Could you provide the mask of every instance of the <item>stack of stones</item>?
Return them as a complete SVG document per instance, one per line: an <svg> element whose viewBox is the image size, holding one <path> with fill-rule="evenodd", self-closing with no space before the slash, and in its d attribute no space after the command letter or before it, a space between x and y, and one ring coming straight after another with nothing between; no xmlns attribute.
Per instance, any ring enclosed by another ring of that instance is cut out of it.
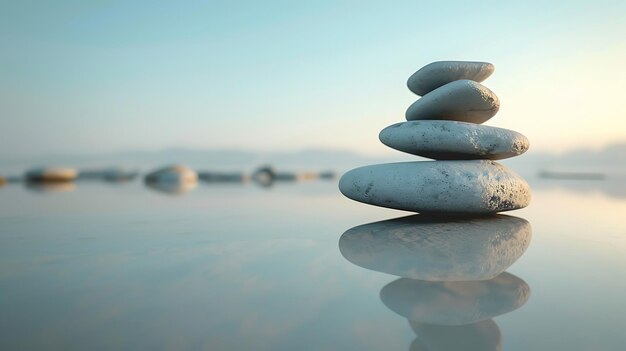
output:
<svg viewBox="0 0 626 351"><path fill-rule="evenodd" d="M493 73L494 65L484 62L442 61L426 65L411 76L408 81L408 88L421 97L406 110L406 121L392 125L382 130L379 137L382 143L394 149L435 160L372 165L355 169L344 174L339 183L340 191L350 199L373 205L422 213L436 213L473 215L482 215L523 208L529 204L531 196L530 189L525 180L504 166L493 161L520 155L528 149L529 143L526 137L512 130L480 125L498 113L500 103L496 95L480 83Z"/></svg>

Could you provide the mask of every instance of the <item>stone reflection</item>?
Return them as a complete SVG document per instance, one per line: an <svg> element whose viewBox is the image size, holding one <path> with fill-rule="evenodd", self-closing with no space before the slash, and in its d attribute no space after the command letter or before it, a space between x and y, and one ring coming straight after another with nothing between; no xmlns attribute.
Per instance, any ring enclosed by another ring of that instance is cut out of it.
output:
<svg viewBox="0 0 626 351"><path fill-rule="evenodd" d="M348 230L342 236L339 242L339 248L344 257L358 266L407 278L435 281L461 281L490 279L503 272L523 254L531 241L531 226L526 220L512 216L498 215L479 218L448 220L438 217L423 215L414 215L405 217L361 225Z"/></svg>
<svg viewBox="0 0 626 351"><path fill-rule="evenodd" d="M158 192L170 195L181 195L190 191L197 187L197 183L171 183L145 182L145 185L149 188Z"/></svg>
<svg viewBox="0 0 626 351"><path fill-rule="evenodd" d="M76 189L76 185L71 182L24 182L24 187L29 190L34 192L41 193L56 193L71 192Z"/></svg>
<svg viewBox="0 0 626 351"><path fill-rule="evenodd" d="M453 282L432 282L413 279L403 278L394 281L385 286L380 293L381 300L391 310L413 322L439 325L454 326L464 325L482 321L510 312L520 307L527 301L530 294L530 288L523 280L509 273L503 273L492 279L481 281Z"/></svg>
<svg viewBox="0 0 626 351"><path fill-rule="evenodd" d="M406 319L417 336L410 346L412 351L486 351L502 349L502 333L493 319L522 307L530 297L530 287L524 280L505 271L523 255L531 240L531 224L522 218L503 215L494 215L478 217L447 217L419 214L394 219L365 224L347 230L339 239L339 248L343 256L352 263L365 268L402 277L384 286L380 292L380 299L387 308Z"/></svg>
<svg viewBox="0 0 626 351"><path fill-rule="evenodd" d="M479 322L460 326L444 326L420 323L416 322L410 322L411 327L418 337L413 342L410 347L410 351L490 351L501 350L502 346L502 338L499 327L492 319Z"/></svg>

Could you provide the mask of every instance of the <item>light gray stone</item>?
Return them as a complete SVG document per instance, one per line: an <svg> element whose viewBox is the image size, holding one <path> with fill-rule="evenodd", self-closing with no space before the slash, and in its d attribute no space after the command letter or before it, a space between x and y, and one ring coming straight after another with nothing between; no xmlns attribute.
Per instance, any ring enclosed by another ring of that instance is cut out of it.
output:
<svg viewBox="0 0 626 351"><path fill-rule="evenodd" d="M497 97L491 90L476 82L469 80L457 80L440 87L432 91L416 101L406 110L406 120L454 120L480 124L486 121L495 115L499 109L500 103Z"/></svg>
<svg viewBox="0 0 626 351"><path fill-rule="evenodd" d="M470 160L466 161L425 161L383 164L367 166L354 169L344 174L339 182L339 189L344 195L353 200L373 205L415 212L426 213L491 214L525 207L529 204L531 195L529 186L522 178L505 167L493 161L481 160Z"/></svg>
<svg viewBox="0 0 626 351"><path fill-rule="evenodd" d="M529 140L521 134L512 130L464 122L431 120L429 121L412 121L393 124L380 132L379 138L382 143L394 149L416 155L434 159L443 160L486 159L497 160L517 156L525 152L529 147Z"/></svg>
<svg viewBox="0 0 626 351"><path fill-rule="evenodd" d="M422 215L416 215L366 224L349 229L339 239L339 248L343 256L351 262L361 267L408 278L432 281L466 281L491 279L503 272L517 260L525 251L531 241L531 226L526 220L511 216L499 215L476 218L464 218L452 219Z"/></svg>
<svg viewBox="0 0 626 351"><path fill-rule="evenodd" d="M408 79L407 84L408 88L417 95L422 96L437 88L454 81L463 79L481 82L488 78L494 71L494 67L491 63L483 62L457 61L437 61L429 64L421 68Z"/></svg>
<svg viewBox="0 0 626 351"><path fill-rule="evenodd" d="M530 288L526 282L515 276L505 272L490 280L459 282L432 282L403 278L394 281L383 287L380 293L381 300L391 310L413 322L455 326L468 324L490 319L512 311L522 306L528 299L530 295Z"/></svg>

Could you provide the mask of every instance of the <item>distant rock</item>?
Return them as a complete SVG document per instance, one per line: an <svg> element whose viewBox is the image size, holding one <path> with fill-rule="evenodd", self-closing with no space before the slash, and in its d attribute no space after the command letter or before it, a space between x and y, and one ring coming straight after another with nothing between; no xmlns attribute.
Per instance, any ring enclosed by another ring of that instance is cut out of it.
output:
<svg viewBox="0 0 626 351"><path fill-rule="evenodd" d="M380 293L381 300L391 310L413 322L452 326L464 325L487 320L512 311L522 306L528 299L530 295L530 288L525 281L509 273L503 273L490 280L458 282L432 282L403 278L394 281L383 287Z"/></svg>
<svg viewBox="0 0 626 351"><path fill-rule="evenodd" d="M470 80L478 82L482 82L494 72L495 68L493 64L485 62L455 61L437 61L429 64L421 68L410 77L407 82L408 89L421 97L433 90L453 81L460 80Z"/></svg>
<svg viewBox="0 0 626 351"><path fill-rule="evenodd" d="M497 97L491 90L476 82L469 80L458 80L435 89L413 103L406 111L406 120L454 120L479 124L488 120L498 112L500 103Z"/></svg>
<svg viewBox="0 0 626 351"><path fill-rule="evenodd" d="M493 161L479 160L467 161L427 161L383 164L367 166L354 169L344 174L339 182L339 189L348 198L372 205L422 213L473 214L489 214L522 208L529 204L531 195L529 186L521 177L505 167Z"/></svg>
<svg viewBox="0 0 626 351"><path fill-rule="evenodd" d="M380 132L379 138L382 143L397 150L424 157L440 160L489 159L494 160L509 158L517 156L529 149L529 141L525 136L512 130L463 122L451 121L430 120L428 121L412 121L393 124Z"/></svg>
<svg viewBox="0 0 626 351"><path fill-rule="evenodd" d="M75 169L69 168L38 168L27 171L24 176L25 180L31 182L69 182L75 180L77 177L78 173Z"/></svg>
<svg viewBox="0 0 626 351"><path fill-rule="evenodd" d="M84 170L80 172L78 177L81 179L94 179L103 180L111 182L117 182L128 181L134 179L138 174L138 172L112 167L114 168L96 169L88 170Z"/></svg>
<svg viewBox="0 0 626 351"><path fill-rule="evenodd" d="M193 170L185 166L181 165L174 165L165 167L152 172L146 175L145 180L148 183L175 184L193 184L197 183L198 178L197 173Z"/></svg>
<svg viewBox="0 0 626 351"><path fill-rule="evenodd" d="M207 171L203 172L198 172L198 178L206 182L215 183L240 183L247 182L250 178L243 173L237 172L223 173L225 172L210 172Z"/></svg>
<svg viewBox="0 0 626 351"><path fill-rule="evenodd" d="M526 220L516 217L500 215L474 218L453 219L423 215L416 215L357 226L346 231L339 240L339 248L343 256L351 262L362 267L403 277L431 281L463 281L491 279L503 272L517 260L525 251L531 241L531 226Z"/></svg>

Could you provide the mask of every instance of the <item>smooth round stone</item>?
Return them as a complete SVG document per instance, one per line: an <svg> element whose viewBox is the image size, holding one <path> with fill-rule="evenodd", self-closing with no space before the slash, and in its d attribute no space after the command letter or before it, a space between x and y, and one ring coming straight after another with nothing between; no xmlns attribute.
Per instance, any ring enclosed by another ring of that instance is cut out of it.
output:
<svg viewBox="0 0 626 351"><path fill-rule="evenodd" d="M379 138L382 143L394 149L416 155L439 160L489 159L494 160L503 159L518 156L529 149L529 141L525 136L517 132L506 129L470 123L454 121L427 120L425 121L413 121L397 123L383 129L379 134Z"/></svg>
<svg viewBox="0 0 626 351"><path fill-rule="evenodd" d="M520 307L528 300L530 293L530 287L521 279L509 273L503 273L490 280L459 282L432 282L403 278L394 281L383 287L380 293L381 300L388 308L400 315L414 322L441 325L464 325L490 319L512 311Z"/></svg>
<svg viewBox="0 0 626 351"><path fill-rule="evenodd" d="M27 171L24 176L27 181L34 182L67 182L72 181L77 178L78 173L75 169L69 168L40 168Z"/></svg>
<svg viewBox="0 0 626 351"><path fill-rule="evenodd" d="M407 84L408 88L417 95L422 96L437 88L454 81L463 79L481 82L488 78L495 70L494 64L483 62L457 61L437 61L429 64L421 68L408 78Z"/></svg>
<svg viewBox="0 0 626 351"><path fill-rule="evenodd" d="M455 351L459 350L468 351L502 351L502 336L499 328L493 320L486 320L480 322L458 326L442 326L412 322L408 322L418 338L411 344L410 351Z"/></svg>
<svg viewBox="0 0 626 351"><path fill-rule="evenodd" d="M479 124L484 122L491 118L498 112L500 104L498 98L491 90L476 82L469 80L458 80L442 86L425 95L413 103L406 111L406 120L454 120Z"/></svg>
<svg viewBox="0 0 626 351"><path fill-rule="evenodd" d="M339 189L347 197L356 201L378 206L423 213L474 214L489 214L522 208L529 204L531 197L530 187L522 178L507 168L493 161L483 160L469 160L467 161L426 161L380 164L356 168L344 174L339 182Z"/></svg>
<svg viewBox="0 0 626 351"><path fill-rule="evenodd" d="M157 170L146 175L145 180L148 183L182 184L187 183L196 183L198 177L196 172L189 168L185 166L181 165L173 165Z"/></svg>
<svg viewBox="0 0 626 351"><path fill-rule="evenodd" d="M491 279L503 272L515 262L526 251L531 239L531 226L526 220L511 216L499 215L468 219L449 219L425 215L416 215L371 223L351 228L342 235L339 241L339 248L343 256L354 264L369 269L408 278L432 281L466 281Z"/></svg>

